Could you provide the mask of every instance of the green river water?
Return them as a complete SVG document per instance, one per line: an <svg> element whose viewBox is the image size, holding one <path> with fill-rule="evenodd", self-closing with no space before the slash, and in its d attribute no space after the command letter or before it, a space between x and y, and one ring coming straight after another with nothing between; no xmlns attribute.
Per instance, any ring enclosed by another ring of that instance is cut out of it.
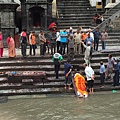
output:
<svg viewBox="0 0 120 120"><path fill-rule="evenodd" d="M14 98L10 97L7 103L1 103L0 106L0 120L120 120L120 93L118 92L114 93L110 92L106 93L96 93L93 95L91 95L87 98L86 99L80 98L75 97L74 95L70 96L62 96L56 95L58 96L50 95L46 97L40 97L36 96L32 97L33 96L28 97Z"/></svg>

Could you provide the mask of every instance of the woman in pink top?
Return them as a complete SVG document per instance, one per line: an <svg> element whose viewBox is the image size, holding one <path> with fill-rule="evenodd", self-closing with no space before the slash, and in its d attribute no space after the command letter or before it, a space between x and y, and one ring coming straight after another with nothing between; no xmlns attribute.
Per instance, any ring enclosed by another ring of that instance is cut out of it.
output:
<svg viewBox="0 0 120 120"><path fill-rule="evenodd" d="M3 32L0 32L0 57L3 57L3 45L2 38L3 40L2 33Z"/></svg>
<svg viewBox="0 0 120 120"><path fill-rule="evenodd" d="M9 58L14 58L16 56L15 47L15 43L13 38L10 34L7 39L8 50L8 54Z"/></svg>

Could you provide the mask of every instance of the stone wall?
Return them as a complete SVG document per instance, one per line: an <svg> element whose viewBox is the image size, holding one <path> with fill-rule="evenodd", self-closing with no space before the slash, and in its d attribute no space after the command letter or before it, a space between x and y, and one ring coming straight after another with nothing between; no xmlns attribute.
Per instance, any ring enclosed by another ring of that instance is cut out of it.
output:
<svg viewBox="0 0 120 120"><path fill-rule="evenodd" d="M6 39L10 33L11 34L12 34L14 38L15 28L15 20L14 11L10 9L7 8L7 6L5 6L4 9L3 8L0 12L0 23L1 21L0 26L0 30L2 31L3 35L3 41L5 48L6 46Z"/></svg>
<svg viewBox="0 0 120 120"><path fill-rule="evenodd" d="M13 27L14 25L14 13L12 12L7 11L9 12L3 12L5 11L1 12L1 24L2 22L1 27Z"/></svg>

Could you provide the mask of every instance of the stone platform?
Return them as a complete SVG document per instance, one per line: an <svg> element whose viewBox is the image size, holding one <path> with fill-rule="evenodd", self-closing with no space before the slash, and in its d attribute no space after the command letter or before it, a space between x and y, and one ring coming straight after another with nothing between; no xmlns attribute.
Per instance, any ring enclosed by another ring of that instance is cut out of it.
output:
<svg viewBox="0 0 120 120"><path fill-rule="evenodd" d="M1 71L0 80L0 95L20 95L39 94L74 94L74 90L68 91L70 90L64 90L64 69L63 65L65 61L66 63L67 57L68 56L63 56L64 60L62 61L60 70L59 74L60 80L55 80L54 67L52 60L52 56L49 55L49 56L40 57L39 54L39 49L37 49L37 55L35 56L29 56L26 58L22 58L20 54L20 49L18 50L17 48L17 57L15 58L9 59L11 58L7 58L7 50L6 48L4 51L4 57L0 59L0 73ZM107 62L107 59L108 53L93 52L93 58L91 62L91 66L92 66L95 72L95 91L107 91L115 89L120 89L112 86L112 81L105 81L105 86L102 90L100 87L100 81L99 68L99 64L101 60L103 61L106 66ZM82 75L86 75L84 73L84 69L82 66L82 65L84 62L83 57L84 59L84 55L82 54L80 55L76 55L74 61L73 59L72 64L73 66L75 71L78 70ZM32 72L37 74L41 72L45 72L45 75L41 81L40 76L30 76ZM120 57L120 52L115 52L111 54L114 56L112 57ZM16 75L9 76L9 73L14 73L14 72L18 74ZM29 54L29 50L27 48L27 54ZM75 73L74 71L73 74ZM29 71L29 75L28 73Z"/></svg>

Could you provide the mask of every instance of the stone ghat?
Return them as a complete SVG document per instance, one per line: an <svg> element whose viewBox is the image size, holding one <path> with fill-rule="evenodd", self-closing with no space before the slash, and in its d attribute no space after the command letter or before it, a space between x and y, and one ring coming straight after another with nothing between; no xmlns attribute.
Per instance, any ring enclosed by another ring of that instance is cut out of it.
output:
<svg viewBox="0 0 120 120"><path fill-rule="evenodd" d="M1 58L0 61L0 95L19 95L38 94L74 94L74 90L68 91L70 90L64 90L64 67L63 65L65 61L66 63L67 57L68 56L64 56L64 59L62 63L61 64L60 72L59 77L60 75L60 80L55 80L54 67L53 63L51 59L53 57L44 56L46 57L37 57L17 58L13 59L5 58ZM107 65L107 59L108 53L93 53L93 58L91 62L91 65L95 71L95 91L106 91L116 89L116 90L120 88L114 88L112 85L112 81L105 81L105 87L102 89L100 89L100 81L99 68L99 64L101 60L104 61L104 64ZM85 55L76 55L74 60L72 62L73 68L73 77L76 72L80 72L83 76L84 74L84 70L82 66L83 62L84 64L83 56ZM119 52L110 53L114 56L112 57L120 57L120 52Z"/></svg>

